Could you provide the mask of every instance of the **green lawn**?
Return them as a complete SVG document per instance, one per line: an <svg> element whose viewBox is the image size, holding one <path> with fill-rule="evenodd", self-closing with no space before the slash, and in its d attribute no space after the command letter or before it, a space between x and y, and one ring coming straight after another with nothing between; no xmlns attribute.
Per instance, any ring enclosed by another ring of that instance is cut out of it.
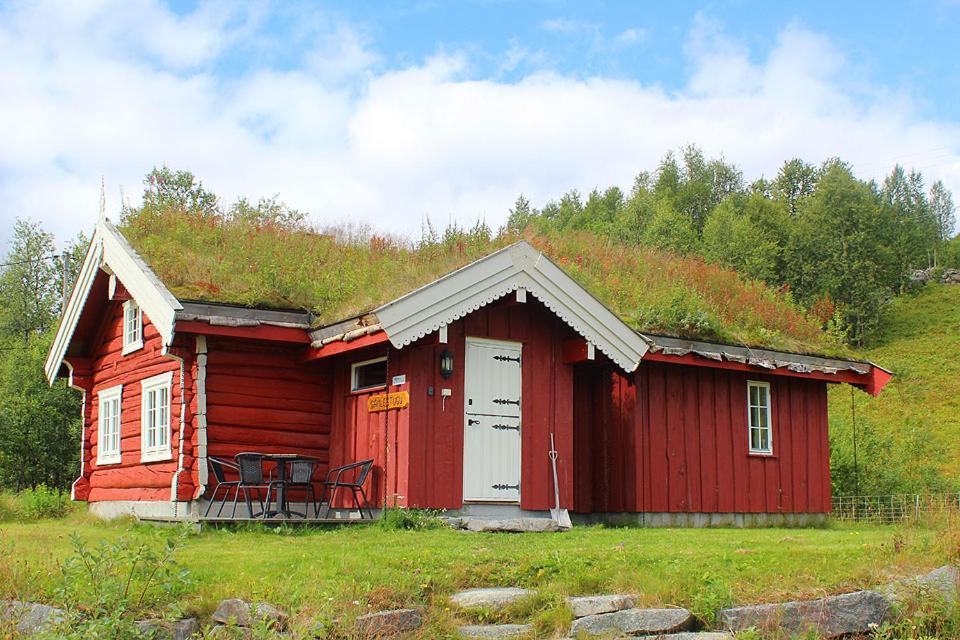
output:
<svg viewBox="0 0 960 640"><path fill-rule="evenodd" d="M946 562L948 553L943 530L865 526L816 529L655 529L580 527L562 534L478 534L446 530L386 530L375 525L323 530L207 530L191 536L176 558L191 571L191 585L179 601L186 610L207 617L221 598L234 597L266 600L292 612L301 629L322 619L346 629L353 617L369 610L406 606L426 607L430 624L421 637L442 637L458 623L445 597L460 588L517 584L538 590L540 597L512 613L536 622L544 638L563 630L567 622L561 596L602 592L638 593L643 604L682 605L704 616L724 604L811 597L871 586L897 576L915 574ZM76 514L66 520L0 524L0 589L3 597L26 597L55 602L59 562L71 554L70 536L74 533L92 543L128 536L139 541L169 536L172 532L126 523L101 524Z"/></svg>

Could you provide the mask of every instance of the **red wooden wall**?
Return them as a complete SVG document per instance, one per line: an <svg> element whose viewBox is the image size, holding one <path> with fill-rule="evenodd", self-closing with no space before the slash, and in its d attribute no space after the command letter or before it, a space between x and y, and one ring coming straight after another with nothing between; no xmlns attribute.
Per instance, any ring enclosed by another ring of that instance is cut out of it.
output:
<svg viewBox="0 0 960 640"><path fill-rule="evenodd" d="M172 481L179 462L178 453L181 419L180 362L161 353L161 338L147 316L143 315L143 349L122 356L122 301L107 302L98 335L93 338L88 370L81 372L75 368L75 380L86 387L83 460L84 476L78 483L78 497L93 502L105 500L170 500ZM174 372L171 390L171 434L172 460L141 464L141 390L139 381L169 371ZM121 407L121 463L98 467L96 463L98 438L99 391L123 384ZM188 473L181 483L181 495L193 492Z"/></svg>
<svg viewBox="0 0 960 640"><path fill-rule="evenodd" d="M302 347L268 344L222 337L209 337L207 343L207 452L209 456L230 458L242 451L277 453L297 453L317 458L321 462L319 474L325 473L330 457L332 398L332 371L329 365L318 363L307 365L301 362Z"/></svg>
<svg viewBox="0 0 960 640"><path fill-rule="evenodd" d="M572 330L531 295L525 303L516 303L509 297L482 308L448 326L448 344L438 344L434 335L390 355L390 375L406 374L411 398L408 424L400 420L399 459L408 451L407 476L398 473L401 491L410 507L458 508L462 506L462 484L465 338L476 337L516 341L523 344L521 479L521 508L540 510L546 509L553 504L553 488L548 456L550 431L555 430L558 453L558 469L562 504L571 506L573 498L573 367L562 363L562 343L575 335ZM454 353L454 375L446 381L439 374L439 357L446 347ZM451 388L452 394L443 407L441 388ZM431 385L434 389L434 396L427 395Z"/></svg>
<svg viewBox="0 0 960 640"><path fill-rule="evenodd" d="M827 396L824 382L681 365L642 363L637 373L628 378L609 366L578 367L576 375L575 425L577 460L576 509L583 512L691 512L714 513L753 512L829 512L831 495L827 430ZM771 385L774 454L768 457L748 454L746 380L767 380Z"/></svg>

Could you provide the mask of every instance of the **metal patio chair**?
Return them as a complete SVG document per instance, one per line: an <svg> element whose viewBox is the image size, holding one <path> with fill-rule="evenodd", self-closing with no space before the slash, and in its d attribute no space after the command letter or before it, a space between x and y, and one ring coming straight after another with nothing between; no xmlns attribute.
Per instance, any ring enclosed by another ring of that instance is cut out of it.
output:
<svg viewBox="0 0 960 640"><path fill-rule="evenodd" d="M218 511L217 517L221 516L224 507L231 494L231 490L236 491L240 481L238 480L228 480L226 475L228 470L235 473L239 471L239 466L225 459L214 457L208 457L208 465L213 474L216 485L211 493L208 505L202 517L207 518L211 509L216 500L217 493L222 489L224 490Z"/></svg>
<svg viewBox="0 0 960 640"><path fill-rule="evenodd" d="M266 500L269 505L270 496L274 483L264 479L263 470L263 454L250 452L236 454L235 459L237 464L240 478L233 503L233 517L236 517L236 509L240 493L243 493L250 518L261 517L265 514L266 510L260 496L260 490L266 490ZM256 491L256 498L261 511L254 516L251 494Z"/></svg>
<svg viewBox="0 0 960 640"><path fill-rule="evenodd" d="M308 459L293 459L288 464L287 481L285 484L286 491L304 491L305 509L303 516L305 519L311 507L316 514L319 508L316 500L314 486L313 478L317 465L316 461Z"/></svg>
<svg viewBox="0 0 960 640"><path fill-rule="evenodd" d="M319 519L322 507L326 516L329 512L338 490L344 488L351 490L354 503L362 519L364 514L362 505L367 505L367 513L370 519L373 518L363 486L373 466L374 459L365 460L335 468L329 470L323 483L323 491L321 503L317 507L315 514ZM358 495L363 498L363 503L359 500Z"/></svg>

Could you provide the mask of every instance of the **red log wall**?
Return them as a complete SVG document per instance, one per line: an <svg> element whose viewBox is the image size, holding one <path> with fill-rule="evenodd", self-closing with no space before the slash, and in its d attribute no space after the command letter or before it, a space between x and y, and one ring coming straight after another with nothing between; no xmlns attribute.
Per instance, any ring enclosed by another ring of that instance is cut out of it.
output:
<svg viewBox="0 0 960 640"><path fill-rule="evenodd" d="M827 398L825 382L699 367L643 362L634 376L626 377L610 366L578 367L576 375L576 509L582 512L829 512L831 494L827 429ZM774 456L749 455L746 398L747 380L763 380L771 383Z"/></svg>
<svg viewBox="0 0 960 640"><path fill-rule="evenodd" d="M317 458L320 462L319 476L325 473L330 460L332 396L332 370L326 363L308 365L301 362L303 347L261 343L231 338L210 336L207 341L206 397L207 401L207 455L229 459L240 452L296 453Z"/></svg>
<svg viewBox="0 0 960 640"><path fill-rule="evenodd" d="M89 388L86 400L84 429L85 433L83 453L84 476L78 484L87 500L93 502L105 500L170 500L172 481L177 468L181 418L180 362L161 353L162 344L158 332L147 316L143 315L143 349L122 356L123 307L121 300L107 303L99 334L93 341L89 372L83 372L84 385ZM171 408L170 415L172 460L141 464L141 390L139 381L169 371L174 373L171 389ZM121 463L98 467L96 462L98 441L99 391L123 384L121 407ZM179 482L181 495L192 493L192 486L188 475Z"/></svg>

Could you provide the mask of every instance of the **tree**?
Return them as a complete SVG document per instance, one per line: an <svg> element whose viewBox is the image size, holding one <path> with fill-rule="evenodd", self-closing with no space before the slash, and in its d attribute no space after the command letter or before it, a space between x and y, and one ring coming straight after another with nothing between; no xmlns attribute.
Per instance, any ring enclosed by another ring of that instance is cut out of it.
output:
<svg viewBox="0 0 960 640"><path fill-rule="evenodd" d="M24 341L6 341L0 345L0 485L16 490L43 484L65 490L77 475L79 456L80 410L81 404L77 392L69 388L63 379L50 386L44 376L43 366L50 343L50 333L29 335Z"/></svg>
<svg viewBox="0 0 960 640"><path fill-rule="evenodd" d="M154 169L144 178L145 187L142 208L124 210L124 224L129 217L147 212L156 212L174 210L186 213L191 213L200 217L214 217L220 214L220 203L216 195L204 188L202 183L191 172L183 170L174 171L165 166Z"/></svg>
<svg viewBox="0 0 960 640"><path fill-rule="evenodd" d="M767 199L757 192L747 196L731 196L718 205L707 219L703 233L703 254L706 259L734 269L746 277L774 284L783 282L783 253L786 242L789 218L782 204Z"/></svg>
<svg viewBox="0 0 960 640"><path fill-rule="evenodd" d="M0 298L5 302L0 309L0 334L25 340L32 335L46 332L56 320L62 297L62 258L57 255L53 235L44 231L38 223L18 218L15 223L11 250L2 261L8 266L0 267Z"/></svg>
<svg viewBox="0 0 960 640"><path fill-rule="evenodd" d="M937 237L942 242L947 242L953 235L956 222L956 209L952 199L952 195L941 180L937 180L932 186L930 191L929 202L936 228Z"/></svg>
<svg viewBox="0 0 960 640"><path fill-rule="evenodd" d="M692 253L696 248L698 241L697 233L690 218L684 214L677 211L667 203L659 202L653 215L643 232L642 243L682 254Z"/></svg>
<svg viewBox="0 0 960 640"><path fill-rule="evenodd" d="M791 216L796 216L799 208L804 199L814 192L819 176L819 172L816 167L801 160L794 158L784 163L771 185L771 196L784 204Z"/></svg>
<svg viewBox="0 0 960 640"><path fill-rule="evenodd" d="M537 214L536 210L532 208L528 199L521 193L515 202L514 206L509 211L509 215L506 224L506 231L513 233L520 233L525 230Z"/></svg>
<svg viewBox="0 0 960 640"><path fill-rule="evenodd" d="M277 195L270 198L261 198L255 205L250 203L246 198L239 198L231 207L227 214L228 219L247 222L255 226L278 226L290 229L298 229L305 228L307 219L307 213L289 207L278 199Z"/></svg>
<svg viewBox="0 0 960 640"><path fill-rule="evenodd" d="M68 285L74 281L86 243L81 236L61 254L56 254L53 236L36 223L17 219L11 251L0 261L8 266L0 267L0 291L4 304L0 310L0 484L16 489L35 486L40 482L66 489L76 472L80 403L78 395L61 381L49 386L43 374L43 365L50 343L53 329L61 310L65 280ZM64 270L63 255L70 257Z"/></svg>
<svg viewBox="0 0 960 640"><path fill-rule="evenodd" d="M844 330L852 343L861 344L878 325L882 309L890 294L890 283L895 280L895 258L884 242L883 228L884 224L879 196L870 185L856 179L847 165L836 162L825 167L815 190L800 207L785 250L785 266L788 282L798 299L808 306L827 293L838 305Z"/></svg>
<svg viewBox="0 0 960 640"><path fill-rule="evenodd" d="M883 183L881 195L885 218L884 233L886 237L886 242L893 252L898 278L897 286L901 292L906 285L912 270L928 266L930 259L934 252L938 239L938 232L932 210L924 192L922 178L918 172L906 173L902 167L897 165Z"/></svg>
<svg viewBox="0 0 960 640"><path fill-rule="evenodd" d="M677 211L688 216L695 230L699 235L710 212L723 200L730 195L744 192L742 172L734 166L726 163L721 159L706 160L701 150L693 144L682 150L682 167L672 152L666 153L659 167L654 187L654 192L658 198L669 201Z"/></svg>

